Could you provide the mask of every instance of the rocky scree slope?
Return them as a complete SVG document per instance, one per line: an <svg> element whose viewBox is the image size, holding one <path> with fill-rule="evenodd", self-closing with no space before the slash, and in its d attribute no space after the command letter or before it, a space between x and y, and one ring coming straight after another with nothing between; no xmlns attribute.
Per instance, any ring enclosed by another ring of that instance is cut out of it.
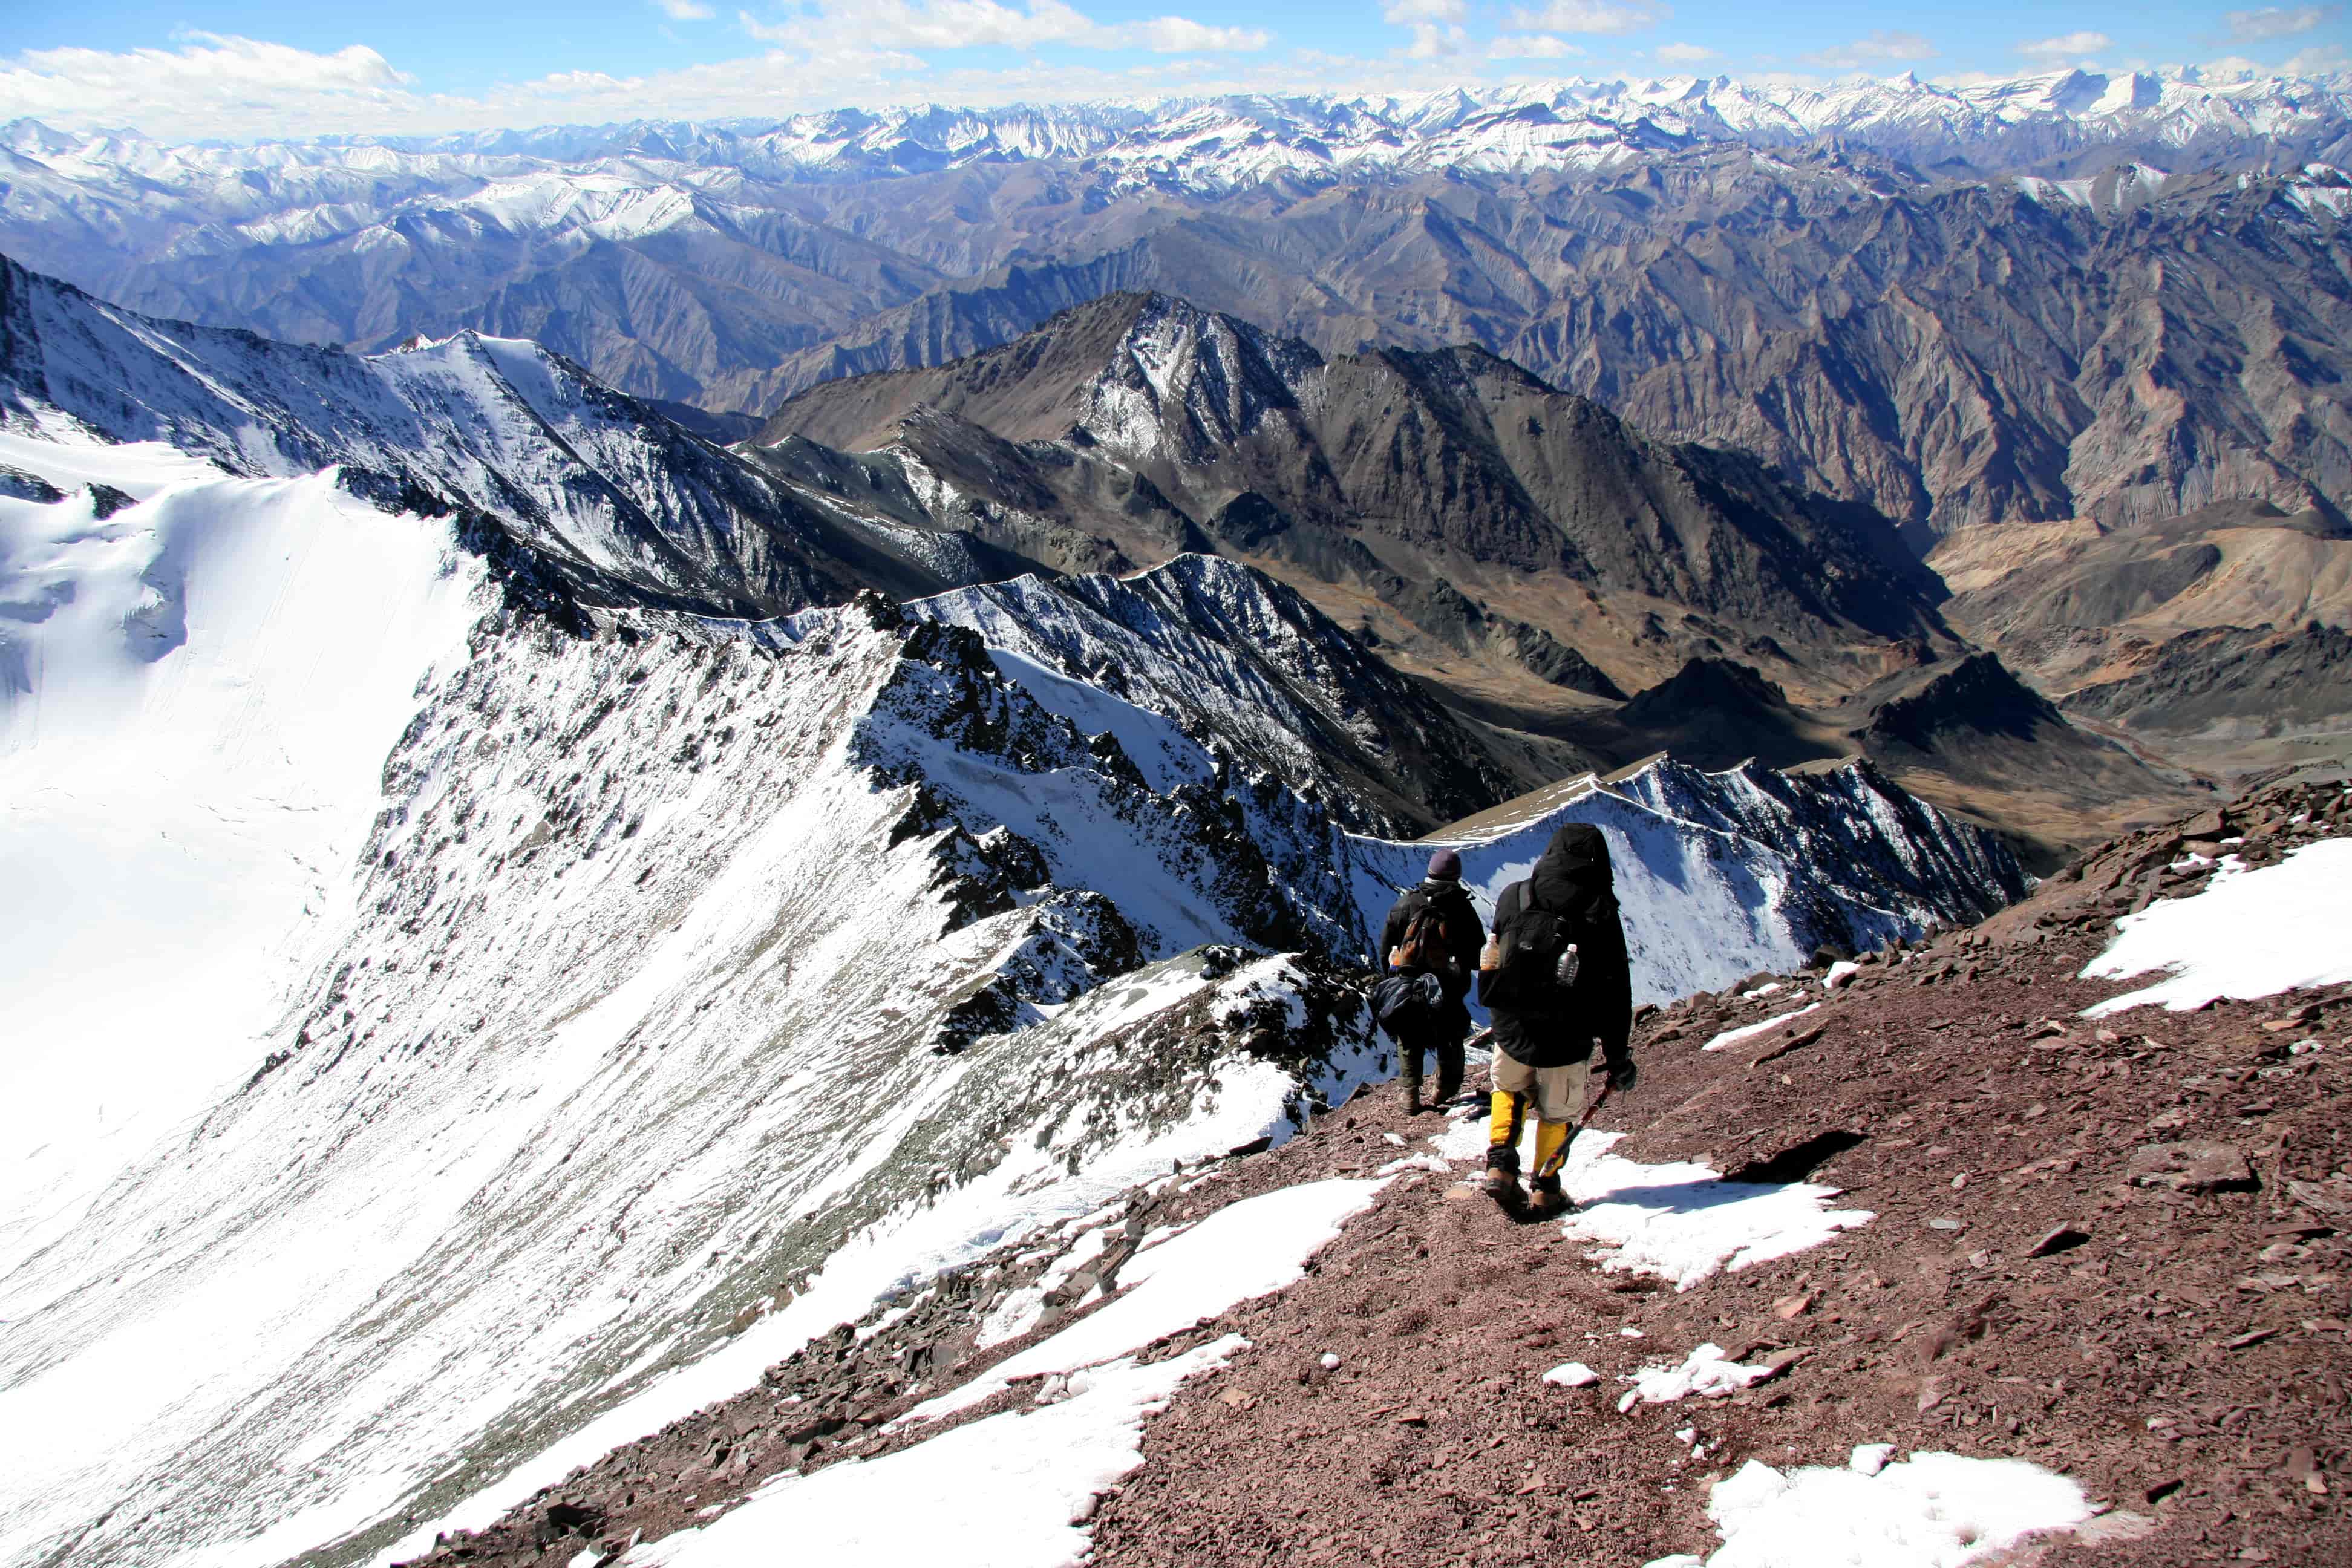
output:
<svg viewBox="0 0 2352 1568"><path fill-rule="evenodd" d="M1150 1183L1034 1247L1009 1247L768 1369L760 1385L582 1467L487 1527L436 1541L429 1563L520 1563L555 1552L667 1562L682 1542L749 1504L780 1530L795 1522L771 1477L883 1461L938 1438L939 1426L903 1419L937 1389L971 1382L1115 1300L1137 1250L1264 1194L1334 1180L1392 1179L1291 1284L1150 1342L1139 1358L1153 1364L1244 1336L1222 1368L1184 1384L1142 1429L1134 1465L1076 1512L1067 1548L1108 1563L1256 1563L1269 1555L1504 1564L1605 1543L1629 1563L1715 1549L1710 1489L1749 1462L1844 1470L1856 1446L2035 1461L2082 1484L2092 1518L2032 1543L2031 1560L2056 1564L2329 1561L2351 1448L2344 1223L2352 1194L2330 1115L2352 1046L2352 993L2342 986L2171 1013L2146 1005L2091 1021L2077 1015L2119 987L2077 977L2119 914L2198 893L2213 872L2180 858L2228 837L2258 866L2343 835L2352 797L2336 785L2280 788L2101 848L2028 903L1984 925L1885 945L1831 972L1759 973L1640 1017L1641 1095L1605 1109L1570 1173L1586 1211L1563 1225L1513 1226L1470 1189L1459 1129L1438 1137L1381 1089L1314 1118L1305 1137ZM1757 1201L1788 1183L1861 1212L1797 1251L1732 1265L1683 1289L1604 1242L1627 1183L1643 1211ZM1642 1402L1621 1389L1707 1343L1741 1373L1711 1394ZM950 1419L982 1421L1076 1396L1078 1380L1028 1377ZM1045 1314L1011 1338L988 1327L1024 1298ZM1593 1375L1582 1384L1545 1376L1572 1359Z"/></svg>
<svg viewBox="0 0 2352 1568"><path fill-rule="evenodd" d="M2161 645L2141 672L2078 689L2064 699L2066 711L2105 719L2140 733L2293 739L2297 743L2323 745L2352 726L2347 691L2352 691L2352 632L2315 621L2295 631L2225 627L2183 633Z"/></svg>
<svg viewBox="0 0 2352 1568"><path fill-rule="evenodd" d="M1932 562L1958 592L1948 609L1955 624L2000 648L2077 720L2111 728L2176 763L2224 776L2246 776L2343 755L2343 685L2329 649L2343 635L2352 579L2352 534L2332 512L2284 513L2262 502L2215 504L2166 523L2108 532L2075 524L2003 536L2000 531L1975 531L1939 548Z"/></svg>

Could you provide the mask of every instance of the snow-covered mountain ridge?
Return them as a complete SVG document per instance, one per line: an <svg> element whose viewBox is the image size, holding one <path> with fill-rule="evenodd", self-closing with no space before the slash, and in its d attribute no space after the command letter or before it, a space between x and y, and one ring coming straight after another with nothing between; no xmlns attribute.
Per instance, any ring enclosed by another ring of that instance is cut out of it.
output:
<svg viewBox="0 0 2352 1568"><path fill-rule="evenodd" d="M1300 599L1237 563L1185 556L1138 578L1013 579L897 603L874 592L784 616L732 614L773 518L721 508L736 460L526 344L471 339L365 360L138 318L8 271L0 507L0 859L9 886L44 891L5 910L12 1016L40 1021L42 1058L151 1114L141 1138L21 1161L0 1194L0 1563L357 1561L449 1511L491 1511L574 1461L744 1385L800 1344L1004 1240L1083 1215L1168 1166L1270 1138L1392 1067L1360 1001L1371 930L1430 847L1353 830L1393 816L1419 748L1460 748L1464 732ZM1472 884L1489 900L1568 816L1601 822L1617 846L1642 996L1659 999L1997 907L2022 880L1990 836L1920 807L1864 765L1812 779L1659 763L1615 783L1581 779L1456 833ZM484 530L572 568L572 596L547 605L499 591ZM31 1116L70 1142L68 1121L34 1083ZM161 1048L179 1064L169 1095L142 1068Z"/></svg>
<svg viewBox="0 0 2352 1568"><path fill-rule="evenodd" d="M535 344L467 332L371 358L149 318L106 304L0 258L0 420L26 430L64 421L118 442L160 442L233 474L291 477L336 467L344 489L404 509L491 515L543 559L565 568L574 585L719 613L772 616L855 586L824 554L824 524L745 466Z"/></svg>

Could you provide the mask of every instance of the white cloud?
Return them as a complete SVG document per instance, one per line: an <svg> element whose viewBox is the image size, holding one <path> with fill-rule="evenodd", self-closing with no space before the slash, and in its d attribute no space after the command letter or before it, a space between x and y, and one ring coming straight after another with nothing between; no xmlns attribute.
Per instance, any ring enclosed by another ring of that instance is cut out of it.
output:
<svg viewBox="0 0 2352 1568"><path fill-rule="evenodd" d="M1673 16L1670 6L1643 0L1549 0L1539 7L1516 7L1508 15L1506 25L1514 30L1610 35L1622 35L1655 26Z"/></svg>
<svg viewBox="0 0 2352 1568"><path fill-rule="evenodd" d="M120 53L77 47L29 51L0 66L0 98L11 113L71 124L115 125L218 121L252 118L258 108L278 134L301 134L314 128L308 121L313 115L383 114L410 100L409 80L374 49L356 44L327 55L243 37L191 33L177 49L143 48Z"/></svg>
<svg viewBox="0 0 2352 1568"><path fill-rule="evenodd" d="M1658 47L1654 52L1654 58L1661 62L1671 65L1695 64L1717 58L1717 51L1686 42L1673 42Z"/></svg>
<svg viewBox="0 0 2352 1568"><path fill-rule="evenodd" d="M1882 68L1889 65L1934 58L1938 52L1935 45L1925 37L1914 32L1880 30L1864 38L1803 57L1807 62L1828 69L1844 71Z"/></svg>
<svg viewBox="0 0 2352 1568"><path fill-rule="evenodd" d="M2281 68L2286 75L2300 76L2326 75L2352 69L2352 58L2340 47L2333 45L2315 45L2297 52L2284 62Z"/></svg>
<svg viewBox="0 0 2352 1568"><path fill-rule="evenodd" d="M1460 53L1468 41L1465 30L1457 26L1441 26L1419 22L1412 26L1412 38L1404 52L1408 58L1427 59L1449 57Z"/></svg>
<svg viewBox="0 0 2352 1568"><path fill-rule="evenodd" d="M715 12L711 6L698 0L655 0L655 4L670 20L682 22L709 20L713 18Z"/></svg>
<svg viewBox="0 0 2352 1568"><path fill-rule="evenodd" d="M1141 47L1159 53L1255 52L1266 48L1272 40L1265 29L1204 25L1181 16L1167 16L1108 30L1125 38L1139 41ZM1106 47L1128 47L1124 42Z"/></svg>
<svg viewBox="0 0 2352 1568"><path fill-rule="evenodd" d="M776 23L763 22L748 12L738 14L743 31L759 41L787 47L945 50L982 47L1002 47L1025 50L1049 45L1105 50L1142 49L1156 53L1250 52L1266 48L1272 37L1265 29L1212 26L1174 15L1109 26L1098 23L1059 0L1027 0L1025 6L1007 5L997 0L821 0L814 15L800 14Z"/></svg>
<svg viewBox="0 0 2352 1568"><path fill-rule="evenodd" d="M813 11L797 25L749 21L779 46L755 55L625 77L594 70L558 72L470 96L425 92L373 50L360 47L323 55L248 39L191 36L177 48L110 53L88 49L41 51L0 60L0 106L71 131L129 126L166 142L215 138L263 142L339 134L416 135L480 128L604 123L641 118L767 118L851 105L877 110L919 102L976 106L1092 100L1150 100L1167 94L1297 91L1304 81L1334 92L1434 89L1459 79L1459 68L1401 60L1321 56L1251 57L1270 41L1255 28L1202 29L1179 16L1120 25L1070 40L1091 50L1201 46L1213 52L1098 63L1029 56L1010 66L966 67L876 41Z"/></svg>
<svg viewBox="0 0 2352 1568"><path fill-rule="evenodd" d="M2079 31L2070 34L2021 43L2016 47L2019 53L2050 62L2084 58L2112 47L2112 41L2106 35L2094 31Z"/></svg>
<svg viewBox="0 0 2352 1568"><path fill-rule="evenodd" d="M1518 34L1499 37L1489 43L1486 56L1492 59L1554 59L1580 56L1586 51L1554 36L1544 34Z"/></svg>
<svg viewBox="0 0 2352 1568"><path fill-rule="evenodd" d="M2294 36L2315 29L2326 19L2333 7L2315 5L2290 7L2274 5L2227 12L2223 19L2232 40L2252 42Z"/></svg>
<svg viewBox="0 0 2352 1568"><path fill-rule="evenodd" d="M1389 0L1382 9L1383 18L1392 24L1408 25L1418 23L1457 23L1465 19L1466 13L1465 0Z"/></svg>

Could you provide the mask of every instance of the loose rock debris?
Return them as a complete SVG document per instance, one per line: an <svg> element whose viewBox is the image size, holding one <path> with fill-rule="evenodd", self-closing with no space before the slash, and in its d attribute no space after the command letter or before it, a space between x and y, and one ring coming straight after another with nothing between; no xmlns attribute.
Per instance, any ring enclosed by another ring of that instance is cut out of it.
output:
<svg viewBox="0 0 2352 1568"><path fill-rule="evenodd" d="M1679 1289L1653 1274L1602 1271L1568 1223L1519 1227L1430 1168L1401 1169L1290 1286L1166 1335L1134 1358L1143 1368L1240 1335L1223 1370L1181 1383L1139 1434L1139 1463L1089 1504L1074 1545L1104 1564L1647 1563L1717 1552L1728 1502L1762 1493L1805 1496L1817 1470L1867 1483L1958 1459L2028 1461L2080 1491L2083 1521L2013 1547L2036 1563L2345 1563L2350 1532L2337 1511L2351 1450L2351 1166L2340 1110L2352 1085L2352 985L2170 1013L2146 1005L2090 1021L2082 1014L2133 983L2078 978L2156 870L2157 897L2194 894L2211 870L2179 862L2176 829L2119 840L1988 925L1864 956L1832 992L1802 975L1765 998L1699 996L1644 1017L1635 1033L1642 1090L1600 1116L1622 1140L1582 1159L1793 1173L1874 1219ZM863 1339L849 1326L772 1371L766 1384L593 1465L486 1531L445 1542L434 1560L516 1563L659 1541L789 1468L809 1474L922 1440L895 1417L1100 1308L1079 1301L1022 1340L975 1352L971 1330L992 1303L1052 1265L1003 1258L948 1279ZM1248 1195L1332 1177L1369 1178L1439 1130L1383 1087L1318 1120L1309 1135L1138 1194L1109 1225L1129 1238L1186 1223ZM2223 810L2205 829L2273 860L2345 824L2335 798L2280 793ZM1763 1071L1697 1045L1787 1007L1801 991L1819 1038ZM1701 1349L1768 1373L1728 1392L1615 1408L1645 1369L1683 1365ZM1036 1384L996 1392L959 1420L1034 1405Z"/></svg>

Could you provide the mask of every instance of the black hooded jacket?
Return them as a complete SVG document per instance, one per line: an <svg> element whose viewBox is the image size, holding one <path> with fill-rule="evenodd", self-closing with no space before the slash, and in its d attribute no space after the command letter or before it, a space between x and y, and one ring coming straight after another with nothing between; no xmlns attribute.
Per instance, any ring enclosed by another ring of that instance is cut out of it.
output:
<svg viewBox="0 0 2352 1568"><path fill-rule="evenodd" d="M1605 837L1591 824L1569 823L1559 828L1528 879L1508 886L1496 901L1496 930L1505 931L1516 916L1530 906L1565 918L1574 930L1580 963L1573 1016L1529 1016L1495 1010L1492 1015L1496 1045L1523 1065L1539 1068L1565 1066L1588 1059L1597 1038L1610 1067L1630 1062L1631 996L1630 965Z"/></svg>
<svg viewBox="0 0 2352 1568"><path fill-rule="evenodd" d="M1440 975L1449 1001L1458 1002L1466 995L1475 974L1486 931L1469 894L1458 880L1425 880L1401 897L1387 915L1379 951L1383 973L1390 971L1389 955L1402 942L1413 916L1425 906L1434 906L1439 911L1449 951L1456 964L1454 973Z"/></svg>

